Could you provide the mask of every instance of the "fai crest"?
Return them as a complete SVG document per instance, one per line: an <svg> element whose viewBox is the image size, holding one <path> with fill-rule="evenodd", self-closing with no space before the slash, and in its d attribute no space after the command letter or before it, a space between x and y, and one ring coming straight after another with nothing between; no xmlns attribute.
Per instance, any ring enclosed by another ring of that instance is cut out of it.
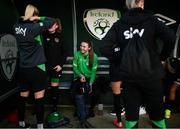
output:
<svg viewBox="0 0 180 129"><path fill-rule="evenodd" d="M83 17L85 19L83 19L85 27L90 34L94 37L100 40L104 37L113 24L115 22L119 19L121 15L119 11L114 10L110 9L88 9L90 10L85 10Z"/></svg>
<svg viewBox="0 0 180 129"><path fill-rule="evenodd" d="M3 35L0 39L0 51L1 67L1 71L5 77L8 81L11 81L15 72L17 60L17 52L18 52L16 39L13 35L7 34L5 35Z"/></svg>

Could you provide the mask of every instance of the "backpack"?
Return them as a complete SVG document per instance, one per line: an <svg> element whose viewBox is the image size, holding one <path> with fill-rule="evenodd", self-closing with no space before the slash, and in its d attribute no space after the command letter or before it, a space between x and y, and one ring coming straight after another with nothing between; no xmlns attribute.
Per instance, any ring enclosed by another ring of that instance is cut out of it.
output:
<svg viewBox="0 0 180 129"><path fill-rule="evenodd" d="M127 46L124 48L121 61L120 68L120 72L122 76L122 79L134 80L141 80L145 79L146 77L152 73L150 54L148 49L146 45L147 45L145 41L140 38L139 34L134 34L132 38L130 39L129 40Z"/></svg>
<svg viewBox="0 0 180 129"><path fill-rule="evenodd" d="M61 112L54 112L50 113L47 117L47 126L50 128L55 128L65 126L70 123L70 119L69 118L64 116Z"/></svg>

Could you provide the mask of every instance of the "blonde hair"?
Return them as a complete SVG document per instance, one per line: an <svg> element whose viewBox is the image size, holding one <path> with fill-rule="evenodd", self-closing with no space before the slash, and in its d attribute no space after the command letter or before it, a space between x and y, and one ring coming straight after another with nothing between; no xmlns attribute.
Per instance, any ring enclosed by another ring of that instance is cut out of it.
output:
<svg viewBox="0 0 180 129"><path fill-rule="evenodd" d="M37 15L39 15L39 10L34 6L30 4L29 3L26 7L24 15L22 18L24 19L22 20L27 20L31 17Z"/></svg>
<svg viewBox="0 0 180 129"><path fill-rule="evenodd" d="M126 0L126 5L128 9L135 8L139 7L138 4L141 0Z"/></svg>

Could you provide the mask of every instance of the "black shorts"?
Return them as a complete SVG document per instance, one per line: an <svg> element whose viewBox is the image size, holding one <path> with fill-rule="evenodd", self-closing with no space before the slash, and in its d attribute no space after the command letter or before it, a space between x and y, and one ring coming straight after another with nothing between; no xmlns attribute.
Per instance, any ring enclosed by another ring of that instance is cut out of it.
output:
<svg viewBox="0 0 180 129"><path fill-rule="evenodd" d="M46 72L36 67L32 67L34 68L19 68L18 75L18 83L20 87L20 91L26 91L33 90L35 92L40 91L46 89L48 85L47 76Z"/></svg>
<svg viewBox="0 0 180 129"><path fill-rule="evenodd" d="M119 71L120 69L120 64L118 63L110 63L109 73L110 77L110 81L112 82L121 81L120 76L119 72L120 73Z"/></svg>

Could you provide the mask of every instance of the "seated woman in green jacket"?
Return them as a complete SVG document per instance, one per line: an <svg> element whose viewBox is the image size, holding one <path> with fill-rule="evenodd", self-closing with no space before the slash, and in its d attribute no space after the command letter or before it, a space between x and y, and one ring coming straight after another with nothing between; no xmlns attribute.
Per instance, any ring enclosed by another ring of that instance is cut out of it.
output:
<svg viewBox="0 0 180 129"><path fill-rule="evenodd" d="M86 41L82 41L80 45L80 50L75 53L74 56L73 63L74 81L72 87L73 90L74 88L75 103L77 109L77 113L80 121L80 126L82 127L87 126L87 120L86 122L87 117L86 106L84 98L84 96L90 96L90 95L95 87L94 88L95 77L96 79L97 64L98 60L97 56L94 52L93 50L93 46L92 42Z"/></svg>

